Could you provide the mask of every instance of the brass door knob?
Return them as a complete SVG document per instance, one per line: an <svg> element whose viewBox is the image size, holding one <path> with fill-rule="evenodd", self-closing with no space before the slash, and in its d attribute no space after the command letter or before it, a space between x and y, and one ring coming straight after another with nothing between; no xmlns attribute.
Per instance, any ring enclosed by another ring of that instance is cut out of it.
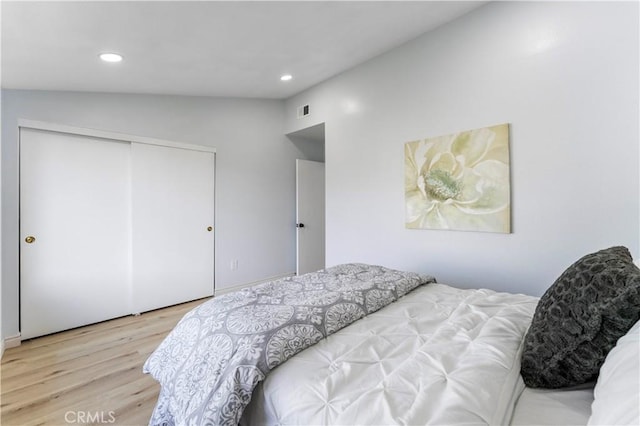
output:
<svg viewBox="0 0 640 426"><path fill-rule="evenodd" d="M213 229L212 225L211 227L210 225L208 228L207 226L207 231L211 232Z"/></svg>
<svg viewBox="0 0 640 426"><path fill-rule="evenodd" d="M25 238L25 242L29 244L30 244L36 241L35 237L31 236L29 236Z"/></svg>

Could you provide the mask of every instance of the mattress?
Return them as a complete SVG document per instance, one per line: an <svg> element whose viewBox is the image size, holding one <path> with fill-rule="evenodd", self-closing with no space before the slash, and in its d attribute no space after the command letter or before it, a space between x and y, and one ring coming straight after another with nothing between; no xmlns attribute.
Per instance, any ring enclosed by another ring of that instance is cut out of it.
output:
<svg viewBox="0 0 640 426"><path fill-rule="evenodd" d="M495 292L490 290L463 290L440 284L429 284L410 293L383 309L364 318L306 349L275 369L255 390L240 423L246 425L303 425L321 424L342 425L365 424L506 424L511 420L515 404L525 386L519 374L522 342L538 300L530 296Z"/></svg>
<svg viewBox="0 0 640 426"><path fill-rule="evenodd" d="M595 383L591 382L578 386L560 389L539 389L525 388L517 402L512 419L511 424L520 426L531 425L587 425L591 412L591 405L594 399L593 392Z"/></svg>

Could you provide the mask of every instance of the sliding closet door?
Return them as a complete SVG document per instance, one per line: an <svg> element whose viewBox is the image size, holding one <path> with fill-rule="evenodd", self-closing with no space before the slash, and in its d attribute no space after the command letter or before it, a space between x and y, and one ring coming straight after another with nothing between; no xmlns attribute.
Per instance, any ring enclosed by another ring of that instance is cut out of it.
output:
<svg viewBox="0 0 640 426"><path fill-rule="evenodd" d="M20 288L21 336L25 339L112 318L130 313L128 300L130 249L130 144L91 137L22 128L20 132Z"/></svg>
<svg viewBox="0 0 640 426"><path fill-rule="evenodd" d="M214 153L162 146L132 143L132 213L133 223L132 254L133 304L135 312L141 312L213 295L214 287Z"/></svg>

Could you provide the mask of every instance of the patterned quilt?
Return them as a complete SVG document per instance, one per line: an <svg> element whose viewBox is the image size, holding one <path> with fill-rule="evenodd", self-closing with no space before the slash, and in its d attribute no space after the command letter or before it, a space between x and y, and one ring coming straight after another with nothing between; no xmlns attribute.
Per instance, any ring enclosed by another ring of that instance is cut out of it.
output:
<svg viewBox="0 0 640 426"><path fill-rule="evenodd" d="M265 378L269 371L299 352L338 330L391 303L421 285L435 281L434 277L363 264L345 264L316 272L269 282L211 299L188 313L146 361L143 371L152 375L161 385L160 395L150 421L150 425L237 425L256 385Z"/></svg>

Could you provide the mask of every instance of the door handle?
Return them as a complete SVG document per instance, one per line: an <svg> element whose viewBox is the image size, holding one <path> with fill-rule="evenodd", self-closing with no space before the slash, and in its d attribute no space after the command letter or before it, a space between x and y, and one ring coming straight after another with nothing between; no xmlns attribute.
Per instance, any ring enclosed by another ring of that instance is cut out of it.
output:
<svg viewBox="0 0 640 426"><path fill-rule="evenodd" d="M31 236L27 236L25 239L25 242L29 244L31 244L36 241L35 237Z"/></svg>
<svg viewBox="0 0 640 426"><path fill-rule="evenodd" d="M296 226L297 228L301 228L305 227L304 223L297 223Z"/></svg>

